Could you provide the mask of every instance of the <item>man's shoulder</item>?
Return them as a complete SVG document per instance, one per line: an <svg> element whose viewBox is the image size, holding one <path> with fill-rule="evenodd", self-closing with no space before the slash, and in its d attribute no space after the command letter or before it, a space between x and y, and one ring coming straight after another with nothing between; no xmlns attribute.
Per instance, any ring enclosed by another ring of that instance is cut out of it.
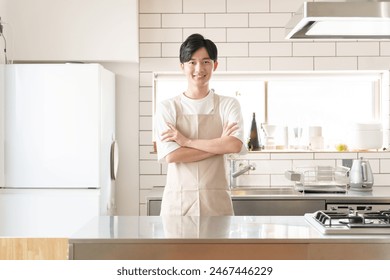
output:
<svg viewBox="0 0 390 280"><path fill-rule="evenodd" d="M159 105L163 106L164 107L171 107L173 106L176 99L180 97L181 96L175 96L173 97L172 97L165 99L161 101L160 101Z"/></svg>
<svg viewBox="0 0 390 280"><path fill-rule="evenodd" d="M235 105L233 104L238 104L238 100L235 97L229 96L224 95L216 94L219 98L221 106L222 105L230 104Z"/></svg>

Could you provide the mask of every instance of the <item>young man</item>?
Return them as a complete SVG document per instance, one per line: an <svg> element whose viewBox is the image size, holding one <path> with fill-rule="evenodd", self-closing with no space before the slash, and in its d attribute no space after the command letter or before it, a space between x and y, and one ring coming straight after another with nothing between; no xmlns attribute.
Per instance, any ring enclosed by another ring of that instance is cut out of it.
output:
<svg viewBox="0 0 390 280"><path fill-rule="evenodd" d="M165 160L168 164L167 179L162 202L161 215L180 216L188 215L198 216L234 215L225 167L225 154L234 153L245 151L243 129L243 121L240 106L236 99L229 97L218 95L209 86L209 82L218 65L217 56L217 47L211 40L205 39L201 34L193 34L187 38L180 48L180 65L187 80L187 90L176 97L161 102L157 107L155 121L157 149L159 161Z"/></svg>

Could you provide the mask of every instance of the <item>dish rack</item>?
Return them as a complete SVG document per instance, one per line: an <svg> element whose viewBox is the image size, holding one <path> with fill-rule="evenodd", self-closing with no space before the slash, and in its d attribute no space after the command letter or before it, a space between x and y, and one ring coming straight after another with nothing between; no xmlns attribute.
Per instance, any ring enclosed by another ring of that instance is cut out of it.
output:
<svg viewBox="0 0 390 280"><path fill-rule="evenodd" d="M311 167L300 167L293 171L286 171L285 176L288 179L295 182L295 189L301 192L322 193L346 193L348 186L349 181L348 174L350 168L342 166L333 167L331 166L315 166Z"/></svg>

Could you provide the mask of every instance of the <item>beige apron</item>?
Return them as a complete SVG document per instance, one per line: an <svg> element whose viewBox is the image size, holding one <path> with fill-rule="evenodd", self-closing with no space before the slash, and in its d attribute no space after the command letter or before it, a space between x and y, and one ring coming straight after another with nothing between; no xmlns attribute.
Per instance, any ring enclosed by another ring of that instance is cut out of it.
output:
<svg viewBox="0 0 390 280"><path fill-rule="evenodd" d="M163 228L165 238L225 238L232 237L236 232L236 225L232 221L233 217L225 216L213 216L161 216Z"/></svg>
<svg viewBox="0 0 390 280"><path fill-rule="evenodd" d="M225 168L224 155L216 155L214 156L197 162L187 163L172 163L168 164L167 181L164 191L161 209L161 215L182 216L207 216L234 215L227 179ZM176 128L185 136L192 139L211 139L221 137L223 129L219 111L219 96L214 93L214 108L212 114L187 115L182 114L182 108L179 95L175 100L176 118Z"/></svg>

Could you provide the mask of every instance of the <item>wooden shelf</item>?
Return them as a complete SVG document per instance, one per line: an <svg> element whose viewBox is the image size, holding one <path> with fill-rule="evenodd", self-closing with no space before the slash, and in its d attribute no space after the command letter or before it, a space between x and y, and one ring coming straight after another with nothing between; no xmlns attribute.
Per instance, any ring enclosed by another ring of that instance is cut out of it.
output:
<svg viewBox="0 0 390 280"><path fill-rule="evenodd" d="M68 260L68 238L0 238L0 260Z"/></svg>

